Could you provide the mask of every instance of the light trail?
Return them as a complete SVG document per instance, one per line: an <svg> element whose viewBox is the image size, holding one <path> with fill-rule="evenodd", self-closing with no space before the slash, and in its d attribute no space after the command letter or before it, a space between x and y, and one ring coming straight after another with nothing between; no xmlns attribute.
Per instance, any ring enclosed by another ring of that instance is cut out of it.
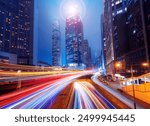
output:
<svg viewBox="0 0 150 126"><path fill-rule="evenodd" d="M57 81L55 80L53 81L52 81L42 84L28 88L27 89L15 92L1 96L0 97L0 107L4 106L18 100L31 94L39 90L44 88L49 85Z"/></svg>
<svg viewBox="0 0 150 126"><path fill-rule="evenodd" d="M78 79L77 78L82 76L86 74L78 74L80 75L75 75L68 77L67 77L64 79L59 80L56 82L50 85L48 85L48 86L33 93L13 102L1 107L3 109L41 109L50 108L50 107L56 98L64 88L66 88L74 79Z"/></svg>
<svg viewBox="0 0 150 126"><path fill-rule="evenodd" d="M76 109L102 109L109 108L114 109L115 107L102 95L101 95L91 83L84 81L79 81L74 83L74 103L73 108Z"/></svg>
<svg viewBox="0 0 150 126"><path fill-rule="evenodd" d="M90 75L91 73L89 70L89 74L87 71L83 71L79 74L69 75L63 77L63 78L51 80L50 78L46 81L49 81L45 83L45 79L38 79L41 80L41 84L19 91L5 95L1 96L0 99L0 108L3 109L43 109L52 108L53 104L55 103L57 98L63 91L65 89L70 86L71 83L74 82L73 87L73 91L70 95L71 100L70 100L69 104L69 108L78 109L104 109L109 108L113 109L115 108L99 91L95 88L91 82L85 80L79 79L78 81L78 78L86 75ZM32 85L32 80L31 83ZM70 91L69 89L68 92Z"/></svg>

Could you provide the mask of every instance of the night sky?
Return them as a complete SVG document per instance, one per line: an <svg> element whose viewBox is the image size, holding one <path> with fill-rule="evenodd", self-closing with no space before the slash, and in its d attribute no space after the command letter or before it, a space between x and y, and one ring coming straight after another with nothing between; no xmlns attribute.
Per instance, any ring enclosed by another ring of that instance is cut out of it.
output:
<svg viewBox="0 0 150 126"><path fill-rule="evenodd" d="M60 12L60 7L62 3L63 0L37 0L35 6L35 36L34 38L37 43L37 53L38 61L44 61L49 63L50 65L51 63L51 44L52 40L51 38L52 28L52 24L55 20L59 20L61 29L61 34L62 40L61 38L62 56L62 65L65 65L65 21L62 17L61 10ZM82 0L83 1L85 6L85 10L84 14L81 14L82 18L83 25L84 29L84 38L87 39L88 39L90 47L92 48L92 58L94 62L95 56L99 55L101 47L101 42L100 23L100 19L103 9L103 1L101 0ZM65 0L66 2L68 1L66 0ZM80 0L76 0L79 1L81 1Z"/></svg>

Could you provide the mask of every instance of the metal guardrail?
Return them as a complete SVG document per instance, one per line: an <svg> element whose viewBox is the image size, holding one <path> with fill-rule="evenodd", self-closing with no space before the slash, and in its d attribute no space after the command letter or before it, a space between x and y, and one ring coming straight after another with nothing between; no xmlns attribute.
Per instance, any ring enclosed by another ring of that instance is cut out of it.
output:
<svg viewBox="0 0 150 126"><path fill-rule="evenodd" d="M147 83L139 85L134 85L135 91L144 93L149 92L150 92L150 83ZM122 89L126 92L132 92L133 91L132 86L133 85L128 85L130 86L124 86Z"/></svg>
<svg viewBox="0 0 150 126"><path fill-rule="evenodd" d="M128 78L119 82L122 84L125 85L133 84L131 83L138 84L142 84L150 82L150 73L146 73L148 74L144 74L140 76L131 78Z"/></svg>

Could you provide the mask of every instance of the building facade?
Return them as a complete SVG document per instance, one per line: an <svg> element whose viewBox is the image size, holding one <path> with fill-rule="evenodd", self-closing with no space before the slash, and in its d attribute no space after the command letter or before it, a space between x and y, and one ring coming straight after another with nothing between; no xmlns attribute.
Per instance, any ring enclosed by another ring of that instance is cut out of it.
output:
<svg viewBox="0 0 150 126"><path fill-rule="evenodd" d="M112 21L112 1L110 0L105 0L104 5L104 28L105 32L104 33L104 37L106 45L106 66L105 64L106 68L106 73L109 74L113 75L114 73L114 49L113 38L112 34L113 36Z"/></svg>
<svg viewBox="0 0 150 126"><path fill-rule="evenodd" d="M142 63L148 62L149 64L149 59L148 42L148 31L146 28L146 21L148 18L146 20L146 11L150 10L150 8L145 8L147 7L143 5L146 4L148 4L148 0L147 2L142 0L138 0L136 1L132 0L128 0L127 7L128 8L127 15L128 33L128 39L129 47L128 52L126 56L126 65L127 73L130 73L130 67L132 64L134 71L134 75L139 75L144 73L146 68L145 69L142 65Z"/></svg>
<svg viewBox="0 0 150 126"><path fill-rule="evenodd" d="M144 1L143 6L144 7L144 16L145 16L146 34L147 35L147 42L149 42L147 44L148 45L148 54L149 54L149 60L150 60L150 1L149 0L146 0ZM150 62L150 61L149 62Z"/></svg>
<svg viewBox="0 0 150 126"><path fill-rule="evenodd" d="M90 45L88 48L88 68L91 68L92 66L92 53Z"/></svg>
<svg viewBox="0 0 150 126"><path fill-rule="evenodd" d="M6 52L13 52L13 50L17 50L14 48L17 46L18 34L18 0L0 0L0 50Z"/></svg>
<svg viewBox="0 0 150 126"><path fill-rule="evenodd" d="M84 63L86 68L92 67L91 66L91 47L90 49L88 40L84 40L82 45L83 53L83 63Z"/></svg>
<svg viewBox="0 0 150 126"><path fill-rule="evenodd" d="M66 19L66 58L67 66L70 67L74 68L78 68L83 66L84 67L83 54L82 46L83 40L83 25L81 20L79 16L77 15L78 16L71 17Z"/></svg>
<svg viewBox="0 0 150 126"><path fill-rule="evenodd" d="M17 54L17 62L18 64L31 65L33 64L33 18L34 8L34 4L33 0L0 0L0 50L5 52Z"/></svg>
<svg viewBox="0 0 150 126"><path fill-rule="evenodd" d="M19 0L19 6L18 19L19 17L18 22L18 42L17 46L18 50L17 48L18 53L17 51L18 59L18 64L31 65L33 64L33 29L34 31L33 27L34 23L33 25L34 19L34 0Z"/></svg>
<svg viewBox="0 0 150 126"><path fill-rule="evenodd" d="M61 37L60 26L58 21L57 21L53 24L52 28L53 26L52 35L52 66L60 66L61 52Z"/></svg>
<svg viewBox="0 0 150 126"><path fill-rule="evenodd" d="M127 22L126 16L127 10L127 1L125 0L116 0L112 2L112 21L113 19L112 23L113 35L112 33L113 38L114 52L114 73L117 74L118 74L118 72L122 74L126 74L126 61L125 63L126 56L125 58L127 51L128 53L128 39ZM120 62L122 63L121 68L117 68L115 64L117 63L115 62Z"/></svg>
<svg viewBox="0 0 150 126"><path fill-rule="evenodd" d="M126 76L130 76L131 74L131 66L133 67L133 71L134 75L139 75L144 73L149 70L141 65L146 62L149 63L150 55L150 40L149 36L150 30L150 1L146 0L113 0L109 1L105 0L104 22L104 38L106 42L106 64L107 74L113 74L118 73L122 74ZM116 68L115 64L116 62L120 62L121 64L121 68ZM113 61L113 66L112 64L111 70L109 66L110 61ZM111 50L112 50L114 56L111 60ZM112 44L113 46L111 46L111 42ZM113 47L113 51L111 48ZM111 39L108 38L113 38Z"/></svg>
<svg viewBox="0 0 150 126"><path fill-rule="evenodd" d="M146 44L148 48L147 47L148 51L148 55L147 58L148 56L147 62L149 63L148 70L146 69L148 68L144 68L148 71L144 71L146 72L150 72L150 1L148 0L144 0L143 3L144 16L145 22L145 26L146 36L147 40L146 38L147 43L148 44Z"/></svg>
<svg viewBox="0 0 150 126"><path fill-rule="evenodd" d="M101 51L102 61L101 65L102 63L101 69L102 69L104 74L106 74L106 50L107 52L106 47L106 41L105 34L105 30L104 26L105 28L104 24L105 24L104 20L104 16L102 13L100 22L101 26Z"/></svg>

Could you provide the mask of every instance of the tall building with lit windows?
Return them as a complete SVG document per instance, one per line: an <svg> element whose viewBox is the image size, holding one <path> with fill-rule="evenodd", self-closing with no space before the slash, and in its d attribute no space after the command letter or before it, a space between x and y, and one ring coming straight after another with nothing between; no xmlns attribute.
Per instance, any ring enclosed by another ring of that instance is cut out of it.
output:
<svg viewBox="0 0 150 126"><path fill-rule="evenodd" d="M78 16L74 16L66 19L66 58L67 66L71 68L78 68L84 66L83 57L82 42L83 44L83 25L81 20L79 16L77 15Z"/></svg>
<svg viewBox="0 0 150 126"><path fill-rule="evenodd" d="M150 58L150 43L149 39L150 31L150 1L148 0L127 0L127 10L128 8L127 15L127 19L128 33L128 37L129 47L128 52L126 55L126 67L127 71L126 72L130 74L130 67L132 64L134 71L134 75L139 75L148 72L148 69L141 66L143 65L140 65L144 62L148 62L149 64Z"/></svg>
<svg viewBox="0 0 150 126"><path fill-rule="evenodd" d="M106 64L105 62L106 66L105 64L106 68L106 73L109 74L113 75L114 73L114 47L113 42L113 38L112 34L113 36L112 22L113 18L112 20L112 5L113 7L112 2L114 0L105 0L104 5L104 29L105 30L104 35L106 45L106 49L107 49L105 54L106 56Z"/></svg>
<svg viewBox="0 0 150 126"><path fill-rule="evenodd" d="M17 63L17 55L15 54L13 54L13 50L17 50L13 48L18 45L17 44L18 36L18 0L0 0L0 60L7 60L11 63ZM16 45L14 46L13 47L13 42Z"/></svg>
<svg viewBox="0 0 150 126"><path fill-rule="evenodd" d="M19 0L18 11L18 39L17 50L18 60L18 64L31 65L33 64L33 32L34 28L33 30L34 14L34 0Z"/></svg>
<svg viewBox="0 0 150 126"><path fill-rule="evenodd" d="M126 15L127 9L126 4L126 0L105 0L104 7L104 14L103 18L105 18L101 21L103 21L103 35L102 33L104 47L105 57L106 57L105 60L106 73L112 75L114 75L116 71L115 64L116 61L119 60L123 61L124 59L122 56L126 53L127 47L127 43L126 45L127 40L127 36L125 36L126 32L126 27L127 29L126 22Z"/></svg>
<svg viewBox="0 0 150 126"><path fill-rule="evenodd" d="M52 65L55 66L60 66L61 53L60 55L61 51L61 37L60 26L58 21L57 21L53 23L52 30L53 28L52 33Z"/></svg>
<svg viewBox="0 0 150 126"><path fill-rule="evenodd" d="M13 43L16 43L15 45L17 44L16 41L17 43L18 31L18 0L0 0L0 51L9 52L10 52L14 49L11 48L14 48Z"/></svg>
<svg viewBox="0 0 150 126"><path fill-rule="evenodd" d="M83 40L82 46L83 52L83 63L84 63L86 68L87 68L91 67L92 63L91 58L91 47L90 49L88 40Z"/></svg>
<svg viewBox="0 0 150 126"><path fill-rule="evenodd" d="M145 24L146 28L146 31L147 41L148 49L148 53L149 57L148 55L149 59L150 62L150 0L145 0L143 4L144 8Z"/></svg>
<svg viewBox="0 0 150 126"><path fill-rule="evenodd" d="M8 53L12 53L17 55L17 62L18 64L31 65L33 64L33 22L34 5L33 0L0 0L0 51L3 51Z"/></svg>
<svg viewBox="0 0 150 126"><path fill-rule="evenodd" d="M133 66L133 69L134 75L139 75L148 72L148 69L143 67L142 66L141 64L145 62L149 63L150 59L150 40L149 36L150 32L150 1L148 0L114 0L108 1L110 0L105 0L104 15L104 37L106 44L106 64L107 74L111 74L114 75L115 73L119 73L126 76L130 76L131 74L131 66ZM122 67L117 70L119 68L115 68L115 63L119 61L120 63L121 61Z"/></svg>
<svg viewBox="0 0 150 126"><path fill-rule="evenodd" d="M102 59L101 62L102 60L101 64L101 68L103 71L103 73L106 73L106 65L105 67L106 63L106 51L107 51L106 47L106 43L105 39L106 41L105 36L105 32L104 23L105 25L104 18L104 13L103 15L102 13L100 22L101 26L100 24L101 34L101 55Z"/></svg>
<svg viewBox="0 0 150 126"><path fill-rule="evenodd" d="M125 74L126 70L125 72L125 59L126 59L125 55L128 51L128 40L127 23L127 17L126 19L127 11L127 1L125 0L114 0L114 2L112 2L112 25L113 35L112 33L113 38L114 52L114 66L115 66L116 61L117 62L122 62L122 68L119 70L119 73ZM118 72L117 68L114 67L114 72L115 73L117 73Z"/></svg>

